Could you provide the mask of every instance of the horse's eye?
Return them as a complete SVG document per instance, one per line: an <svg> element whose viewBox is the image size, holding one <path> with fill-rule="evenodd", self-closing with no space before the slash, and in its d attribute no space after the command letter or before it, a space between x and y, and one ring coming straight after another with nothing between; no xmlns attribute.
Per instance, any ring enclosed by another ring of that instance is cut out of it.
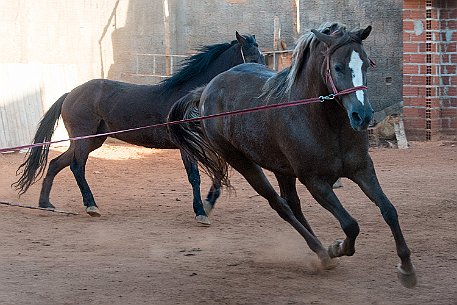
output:
<svg viewBox="0 0 457 305"><path fill-rule="evenodd" d="M334 68L336 72L341 73L343 70L343 66L341 65L336 65Z"/></svg>

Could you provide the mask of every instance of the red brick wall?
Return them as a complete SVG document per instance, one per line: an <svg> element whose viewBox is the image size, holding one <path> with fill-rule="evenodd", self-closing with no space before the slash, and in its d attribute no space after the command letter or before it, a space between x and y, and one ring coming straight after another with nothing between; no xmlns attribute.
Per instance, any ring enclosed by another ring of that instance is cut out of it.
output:
<svg viewBox="0 0 457 305"><path fill-rule="evenodd" d="M403 84L404 118L407 137L412 140L457 139L457 77L456 73L457 55L457 0L405 0L403 4Z"/></svg>

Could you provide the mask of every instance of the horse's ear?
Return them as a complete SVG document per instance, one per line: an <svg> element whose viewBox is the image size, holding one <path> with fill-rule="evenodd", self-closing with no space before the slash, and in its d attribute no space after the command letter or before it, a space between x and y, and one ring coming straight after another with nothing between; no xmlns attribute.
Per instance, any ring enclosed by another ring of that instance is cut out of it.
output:
<svg viewBox="0 0 457 305"><path fill-rule="evenodd" d="M248 44L247 43L246 39L242 36L236 31L236 38L238 42L242 45Z"/></svg>
<svg viewBox="0 0 457 305"><path fill-rule="evenodd" d="M357 34L360 38L361 40L365 40L369 35L371 32L372 28L373 27L369 25L366 29L362 29L357 32Z"/></svg>
<svg viewBox="0 0 457 305"><path fill-rule="evenodd" d="M317 30L313 29L310 31L315 35L318 40L326 44L328 45L326 46L330 46L334 40L334 37L331 36L323 33Z"/></svg>

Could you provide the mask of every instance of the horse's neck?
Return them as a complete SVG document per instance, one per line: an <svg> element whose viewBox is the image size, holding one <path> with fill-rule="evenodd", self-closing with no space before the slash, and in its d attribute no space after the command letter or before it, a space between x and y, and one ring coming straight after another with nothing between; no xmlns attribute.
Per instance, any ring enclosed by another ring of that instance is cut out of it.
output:
<svg viewBox="0 0 457 305"><path fill-rule="evenodd" d="M214 77L223 72L241 63L242 63L242 59L241 54L242 53L238 54L238 46L233 46L221 54L210 63L206 69L206 70L196 75L190 80L178 86L177 86L176 90L180 92L187 92L201 86L205 85L211 81Z"/></svg>
<svg viewBox="0 0 457 305"><path fill-rule="evenodd" d="M207 82L208 82L217 75L239 64L243 63L243 61L239 47L239 44L236 44L228 49L216 58L208 67L206 75L209 78Z"/></svg>
<svg viewBox="0 0 457 305"><path fill-rule="evenodd" d="M291 90L290 100L297 100L311 98L315 98L321 96L326 96L330 94L327 84L324 81L322 71L322 66L323 58L318 60L314 60L303 67L303 72L299 74ZM344 129L350 129L349 123L345 109L335 100L330 100L322 102L304 106L305 115L321 120L321 124L315 124L321 128L324 121L325 125L336 133L340 133Z"/></svg>
<svg viewBox="0 0 457 305"><path fill-rule="evenodd" d="M323 79L321 71L322 62L319 58L319 60L315 60L307 61L301 72L297 74L296 79L291 89L290 100L296 100L317 97L323 95L327 95L330 93Z"/></svg>

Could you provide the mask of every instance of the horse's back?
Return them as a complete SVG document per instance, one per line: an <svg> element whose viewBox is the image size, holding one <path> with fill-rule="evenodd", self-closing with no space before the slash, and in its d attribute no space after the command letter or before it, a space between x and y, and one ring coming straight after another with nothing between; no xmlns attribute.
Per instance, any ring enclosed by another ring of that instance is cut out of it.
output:
<svg viewBox="0 0 457 305"><path fill-rule="evenodd" d="M243 108L246 108L245 101L249 99L260 96L263 86L267 80L276 73L264 65L253 63L246 63L234 67L216 76L206 87L202 94L201 105L204 108L200 110L203 115L214 113L222 110L226 111Z"/></svg>

